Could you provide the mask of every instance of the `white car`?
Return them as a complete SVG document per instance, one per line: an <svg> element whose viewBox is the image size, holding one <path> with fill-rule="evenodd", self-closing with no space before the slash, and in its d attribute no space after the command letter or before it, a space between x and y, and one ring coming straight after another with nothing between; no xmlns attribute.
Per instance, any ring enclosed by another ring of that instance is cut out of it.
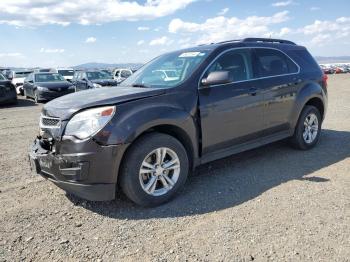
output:
<svg viewBox="0 0 350 262"><path fill-rule="evenodd" d="M12 71L9 76L9 78L14 86L16 87L16 90L17 94L22 95L24 94L23 86L24 80L27 76L33 72L34 71Z"/></svg>
<svg viewBox="0 0 350 262"><path fill-rule="evenodd" d="M113 72L113 79L117 80L118 83L120 83L133 74L133 71L129 69L115 69Z"/></svg>
<svg viewBox="0 0 350 262"><path fill-rule="evenodd" d="M56 69L57 73L58 73L64 77L67 81L71 81L73 78L75 70L72 68L58 68Z"/></svg>

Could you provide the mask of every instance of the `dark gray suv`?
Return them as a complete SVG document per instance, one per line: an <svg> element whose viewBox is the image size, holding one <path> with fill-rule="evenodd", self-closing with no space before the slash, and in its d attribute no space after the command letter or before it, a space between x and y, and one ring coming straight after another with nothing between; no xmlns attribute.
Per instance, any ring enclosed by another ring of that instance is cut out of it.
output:
<svg viewBox="0 0 350 262"><path fill-rule="evenodd" d="M185 182L189 173L198 165L286 138L297 148L304 150L314 147L318 142L327 106L327 79L307 49L290 41L275 39L249 38L244 39L194 47L161 55L147 64L127 79L117 88L102 88L75 93L52 101L44 106L40 120L40 134L35 140L30 150L31 165L37 173L53 182L62 189L89 200L113 200L119 187L134 203L145 206L157 205L170 200ZM172 70L172 77L162 77L161 70Z"/></svg>

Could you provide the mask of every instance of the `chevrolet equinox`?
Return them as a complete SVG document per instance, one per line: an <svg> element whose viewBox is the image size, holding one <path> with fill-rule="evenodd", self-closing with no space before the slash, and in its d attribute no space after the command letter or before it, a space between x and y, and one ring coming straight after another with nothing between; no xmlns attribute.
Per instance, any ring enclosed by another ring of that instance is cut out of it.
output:
<svg viewBox="0 0 350 262"><path fill-rule="evenodd" d="M88 200L99 201L114 199L119 187L132 202L144 206L155 206L170 200L184 184L189 173L198 165L286 138L298 149L305 150L313 148L318 142L327 106L327 79L306 48L286 40L257 38L248 38L190 48L161 55L145 65L116 88L102 88L75 93L51 101L43 107L40 119L40 133L29 150L29 159L33 170L66 191ZM173 76L167 78L160 74L164 70L173 71Z"/></svg>

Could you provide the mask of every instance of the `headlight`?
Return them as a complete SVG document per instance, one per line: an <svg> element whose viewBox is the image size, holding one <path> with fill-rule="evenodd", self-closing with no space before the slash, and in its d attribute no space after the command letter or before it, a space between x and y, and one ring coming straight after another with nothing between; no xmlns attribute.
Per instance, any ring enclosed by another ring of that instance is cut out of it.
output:
<svg viewBox="0 0 350 262"><path fill-rule="evenodd" d="M93 83L93 87L97 88L101 88L102 86L102 85L95 83Z"/></svg>
<svg viewBox="0 0 350 262"><path fill-rule="evenodd" d="M65 135L74 136L80 139L85 139L92 136L98 132L110 121L114 114L116 110L116 106L105 106L107 107L102 107L90 109L81 112L73 116L73 117L68 123L65 130Z"/></svg>
<svg viewBox="0 0 350 262"><path fill-rule="evenodd" d="M42 91L48 91L49 89L45 87L37 86L37 90Z"/></svg>

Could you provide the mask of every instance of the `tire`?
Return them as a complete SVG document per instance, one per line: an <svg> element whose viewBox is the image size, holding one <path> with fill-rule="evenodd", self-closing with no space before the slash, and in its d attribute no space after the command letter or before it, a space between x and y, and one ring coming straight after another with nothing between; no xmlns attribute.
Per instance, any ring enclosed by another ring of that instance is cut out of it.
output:
<svg viewBox="0 0 350 262"><path fill-rule="evenodd" d="M167 202L174 197L178 190L185 184L189 171L189 161L187 153L183 145L178 140L171 136L159 133L151 133L145 135L133 143L126 153L121 170L120 177L120 186L125 195L136 204L146 207L157 206ZM169 168L169 170L161 169L172 162L177 162L171 166L175 169ZM157 152L160 152L159 155L165 155L164 160L158 162ZM149 164L153 168L151 172L148 172ZM156 169L157 163L161 163L164 165L160 165ZM150 189L146 193L146 187ZM161 147L163 151L159 151ZM164 186L168 183L168 187Z"/></svg>
<svg viewBox="0 0 350 262"><path fill-rule="evenodd" d="M308 150L314 147L318 142L321 132L321 128L322 120L321 115L319 111L316 107L307 105L304 108L301 113L293 135L291 141L292 146L298 149L303 150ZM314 121L312 126L309 126L309 131L312 132L308 134L306 122L310 124L312 117L316 117L316 122ZM317 133L314 132L317 125Z"/></svg>
<svg viewBox="0 0 350 262"><path fill-rule="evenodd" d="M28 99L29 99L29 95L28 97L26 90L24 88L24 92L23 90L25 98Z"/></svg>
<svg viewBox="0 0 350 262"><path fill-rule="evenodd" d="M34 100L37 105L38 103L39 105L40 101L38 97L38 92L36 89L34 92Z"/></svg>

